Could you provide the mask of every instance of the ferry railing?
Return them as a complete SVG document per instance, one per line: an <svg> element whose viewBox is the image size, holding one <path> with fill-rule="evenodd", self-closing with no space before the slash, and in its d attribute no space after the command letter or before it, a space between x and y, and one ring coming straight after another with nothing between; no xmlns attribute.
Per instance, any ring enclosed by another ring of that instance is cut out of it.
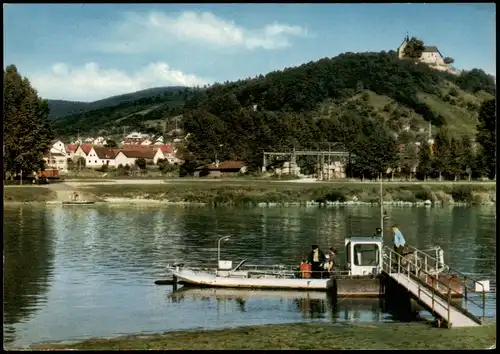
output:
<svg viewBox="0 0 500 354"><path fill-rule="evenodd" d="M435 301L436 295L445 301L443 307L447 313L446 323L451 327L450 316L452 306L480 324L484 322L486 315L485 311L486 305L485 289L483 284L470 277L468 278L459 272L454 272L454 274L447 274L447 276L459 276L465 280L457 282L462 285L463 292L455 289L450 286L452 277L447 284L439 279L439 274L432 274L424 269L416 262L406 255L402 255L388 247L384 246L382 269L389 274L396 273L406 274L407 279L411 280L415 279L418 287L418 292L417 297L421 297L422 286L431 289L431 310L435 313L435 306L440 303ZM452 301L453 295L460 297L464 296L467 303L467 289L470 289L470 283L481 286L482 292L481 303L473 303L482 309L482 316L480 317L473 314L467 310L467 305L465 308L453 306ZM393 270L395 265L396 271Z"/></svg>
<svg viewBox="0 0 500 354"><path fill-rule="evenodd" d="M482 310L482 315L483 321L486 316L486 293L484 285L480 282L472 277L461 272L451 268L445 264L443 259L438 255L443 250L439 247L434 247L429 250L436 252L436 258L423 251L411 246L405 246L412 251L411 252L419 269L424 271L425 283L433 282L433 280L428 278L427 274L430 273L438 276L439 273L446 272L446 275L458 283L463 289L463 300L464 309L467 310L471 304L476 306ZM470 297L470 293L477 293L481 293L481 302L479 303L475 301ZM409 254L404 254L405 259L408 259ZM439 290L439 283L436 283L437 290ZM477 291L478 287L482 290Z"/></svg>
<svg viewBox="0 0 500 354"><path fill-rule="evenodd" d="M308 273L311 279L321 279L330 278L331 274L340 275L348 275L350 271L346 270L335 269L332 273L326 270L318 271L301 271L299 265L259 265L243 264L238 270L238 272L243 271L252 274L258 274L264 276L291 277L296 277L300 278L305 277ZM216 267L199 267L186 265L186 268L195 273L201 273L222 271ZM176 269L176 267L169 264L166 268L171 271ZM234 269L228 269L226 270L231 274Z"/></svg>
<svg viewBox="0 0 500 354"><path fill-rule="evenodd" d="M416 259L417 264L427 272L432 273L439 273L445 271L450 268L445 264L443 259L440 259L439 254L443 250L439 247L434 247L428 251L435 251L435 256L428 255L428 253L411 246L404 246L410 249Z"/></svg>

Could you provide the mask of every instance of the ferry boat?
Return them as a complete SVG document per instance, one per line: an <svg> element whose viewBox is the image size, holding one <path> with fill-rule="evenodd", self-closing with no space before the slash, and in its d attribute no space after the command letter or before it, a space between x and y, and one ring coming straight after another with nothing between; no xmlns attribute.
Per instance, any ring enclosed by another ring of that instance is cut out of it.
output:
<svg viewBox="0 0 500 354"><path fill-rule="evenodd" d="M231 288L296 290L325 291L333 288L338 295L344 295L368 297L377 297L383 295L384 289L381 275L384 261L388 262L387 248L384 248L383 239L379 236L350 236L345 239L345 267L333 270L332 274L324 270L316 276L309 270L297 266L274 265L276 266L248 265L247 260L243 260L233 268L233 261L220 260L220 238L218 250L219 257L218 267L214 269L185 267L181 264L176 264L167 268L171 271L175 282L180 282L185 285L206 287ZM441 283L446 283L454 289L454 297L463 295L459 281L454 282L453 275L443 274L448 268L444 263L442 248L438 247L432 248L434 256L412 247L407 247L407 252L401 257L400 266L414 273L418 273L420 269L425 269L429 286L437 278ZM424 274L418 274L424 279Z"/></svg>
<svg viewBox="0 0 500 354"><path fill-rule="evenodd" d="M467 284L467 278L455 271L451 271L444 261L444 251L438 246L424 251L405 245L402 256L383 244L384 219L388 218L383 209L383 198L382 179L380 179L380 226L374 236L349 236L345 238L344 268L336 269L331 273L323 271L316 275L304 266L268 266L248 265L247 260L243 260L233 268L233 261L220 260L220 244L231 237L227 236L218 239L218 264L216 269L198 268L186 268L179 264L167 267L174 277L172 281L156 281L157 284L176 283L180 282L185 285L221 288L265 289L325 291L330 289L337 295L368 297L384 296L387 278L383 272L412 274L437 292L451 297L460 298L464 292L463 284ZM473 282L476 291L489 292L489 281Z"/></svg>

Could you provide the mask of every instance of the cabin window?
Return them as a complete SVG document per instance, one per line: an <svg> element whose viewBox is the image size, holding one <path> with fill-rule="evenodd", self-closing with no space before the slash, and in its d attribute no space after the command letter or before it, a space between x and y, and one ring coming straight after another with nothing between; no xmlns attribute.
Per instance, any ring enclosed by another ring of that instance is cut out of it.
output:
<svg viewBox="0 0 500 354"><path fill-rule="evenodd" d="M379 256L379 249L377 244L356 244L354 247L354 264L357 266L375 266L378 264Z"/></svg>
<svg viewBox="0 0 500 354"><path fill-rule="evenodd" d="M346 246L346 264L350 265L351 263L351 257L350 259L351 253L351 243L349 242Z"/></svg>

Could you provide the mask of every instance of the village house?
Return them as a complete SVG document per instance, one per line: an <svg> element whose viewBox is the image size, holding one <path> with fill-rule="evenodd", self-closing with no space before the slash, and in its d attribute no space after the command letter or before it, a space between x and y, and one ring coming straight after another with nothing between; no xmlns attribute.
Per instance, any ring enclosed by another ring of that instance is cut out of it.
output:
<svg viewBox="0 0 500 354"><path fill-rule="evenodd" d="M99 168L105 165L112 167L115 167L115 159L119 151L118 149L109 148L98 146L92 146L86 158L86 167L93 168Z"/></svg>
<svg viewBox="0 0 500 354"><path fill-rule="evenodd" d="M117 168L120 165L124 166L128 165L131 166L136 163L137 159L141 158L145 159L147 164L156 164L159 160L165 158L161 150L162 149L150 149L152 148L144 149L137 149L124 149L120 150L115 159L115 164Z"/></svg>
<svg viewBox="0 0 500 354"><path fill-rule="evenodd" d="M65 147L65 149L67 157L68 158L74 159L75 154L77 147L77 145L75 144L67 144Z"/></svg>
<svg viewBox="0 0 500 354"><path fill-rule="evenodd" d="M149 137L147 134L143 134L139 132L132 132L126 136L126 138L135 139L143 139Z"/></svg>
<svg viewBox="0 0 500 354"><path fill-rule="evenodd" d="M74 158L75 162L79 157L86 159L89 153L93 146L92 144L82 144L84 145L79 145L75 151L73 160Z"/></svg>
<svg viewBox="0 0 500 354"><path fill-rule="evenodd" d="M212 177L233 176L246 173L247 169L246 163L242 161L233 161L229 160L229 161L201 166L195 169L194 176L198 177L202 177L207 176Z"/></svg>
<svg viewBox="0 0 500 354"><path fill-rule="evenodd" d="M51 153L57 153L61 154L66 155L66 151L65 146L63 142L59 140L55 141L54 141L50 150Z"/></svg>
<svg viewBox="0 0 500 354"><path fill-rule="evenodd" d="M93 143L96 145L98 145L102 146L106 145L107 142L105 138L101 136L95 139Z"/></svg>
<svg viewBox="0 0 500 354"><path fill-rule="evenodd" d="M159 147L159 148L162 152L164 157L163 158L167 160L170 164L181 164L182 162L183 161L176 156L176 151L172 146L171 144L165 144L160 146Z"/></svg>
<svg viewBox="0 0 500 354"><path fill-rule="evenodd" d="M53 150L49 151L48 155L44 156L43 159L45 162L45 167L48 169L56 169L62 172L67 172L68 169L67 158L65 153L57 152L53 152L51 151Z"/></svg>

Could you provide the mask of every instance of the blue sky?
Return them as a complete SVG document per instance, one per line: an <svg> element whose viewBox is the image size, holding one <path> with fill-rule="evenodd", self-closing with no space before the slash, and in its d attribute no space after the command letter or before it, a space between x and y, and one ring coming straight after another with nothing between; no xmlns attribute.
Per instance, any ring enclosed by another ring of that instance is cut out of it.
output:
<svg viewBox="0 0 500 354"><path fill-rule="evenodd" d="M456 67L462 69L480 68L496 76L495 4L186 4L4 4L4 64L15 64L22 75L27 76L43 98L89 101L152 87L178 85L200 85L246 78L346 52L378 51L396 49L407 32L423 40L428 45L436 45L444 56L454 57Z"/></svg>

